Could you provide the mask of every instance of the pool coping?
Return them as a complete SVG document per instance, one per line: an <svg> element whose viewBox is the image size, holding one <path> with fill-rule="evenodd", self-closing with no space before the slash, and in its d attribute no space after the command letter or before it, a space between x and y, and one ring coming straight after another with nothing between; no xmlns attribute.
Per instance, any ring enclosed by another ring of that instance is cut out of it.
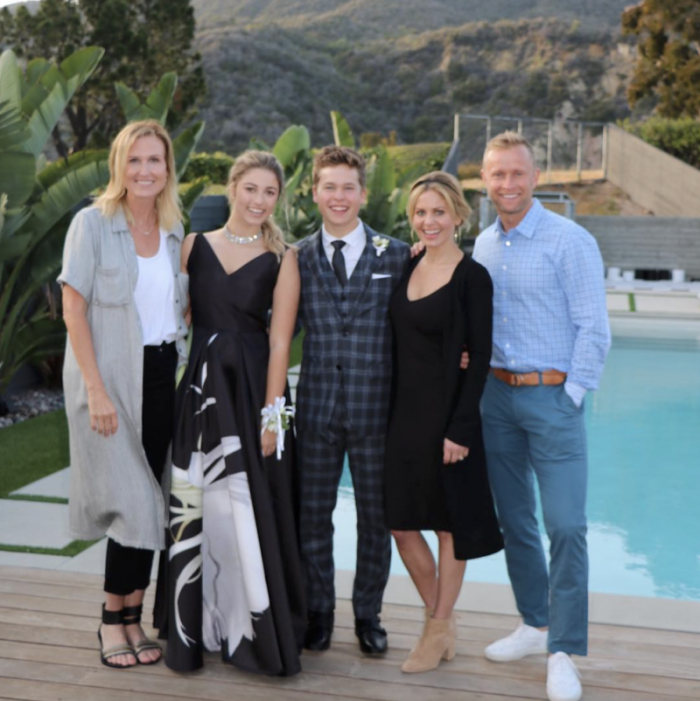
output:
<svg viewBox="0 0 700 701"><path fill-rule="evenodd" d="M695 633L700 633L700 602L686 601L671 599L620 595L591 592L589 596L589 623L638 627ZM465 581L456 605L456 610L519 616L510 585ZM411 606L423 606L413 584L407 575L391 575L384 596L384 603ZM353 570L336 570L336 581L337 597L352 599Z"/></svg>

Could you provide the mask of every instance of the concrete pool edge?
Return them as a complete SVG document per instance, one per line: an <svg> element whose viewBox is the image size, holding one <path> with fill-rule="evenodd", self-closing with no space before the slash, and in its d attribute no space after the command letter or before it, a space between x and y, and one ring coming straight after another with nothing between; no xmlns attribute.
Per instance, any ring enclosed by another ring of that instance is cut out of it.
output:
<svg viewBox="0 0 700 701"><path fill-rule="evenodd" d="M589 619L590 623L638 627L694 633L700 633L700 602L683 601L671 599L605 594L591 592L589 596ZM465 581L456 606L456 610L518 616L510 585ZM385 593L384 602L388 604L423 606L409 577L405 575L391 575ZM352 599L353 570L336 570L336 588L338 597Z"/></svg>

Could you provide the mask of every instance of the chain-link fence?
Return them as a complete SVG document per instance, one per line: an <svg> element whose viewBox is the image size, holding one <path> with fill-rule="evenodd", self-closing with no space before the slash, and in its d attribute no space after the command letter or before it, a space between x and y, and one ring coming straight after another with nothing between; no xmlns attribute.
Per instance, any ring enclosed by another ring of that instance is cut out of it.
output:
<svg viewBox="0 0 700 701"><path fill-rule="evenodd" d="M542 172L540 183L552 183L602 179L604 175L605 152L607 139L605 124L601 122L581 122L569 120L550 120L520 117L459 114L455 118L455 138L460 142L459 175L464 180L478 179L484 148L489 139L506 130L516 131L526 137L533 146L538 164Z"/></svg>

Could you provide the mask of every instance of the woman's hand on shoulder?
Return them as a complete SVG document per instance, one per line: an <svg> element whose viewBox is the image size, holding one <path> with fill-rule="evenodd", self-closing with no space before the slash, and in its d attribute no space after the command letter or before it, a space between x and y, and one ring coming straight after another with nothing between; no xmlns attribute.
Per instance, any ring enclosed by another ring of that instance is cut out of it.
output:
<svg viewBox="0 0 700 701"><path fill-rule="evenodd" d="M104 388L97 389L88 391L88 405L92 430L97 432L101 435L108 437L115 434L118 429L118 418L116 409L112 401L107 392Z"/></svg>
<svg viewBox="0 0 700 701"><path fill-rule="evenodd" d="M469 453L469 448L464 446L459 445L445 438L443 448L443 464L453 464L465 459Z"/></svg>
<svg viewBox="0 0 700 701"><path fill-rule="evenodd" d="M410 250L410 258L414 258L421 254L426 246L420 241L419 241L412 244Z"/></svg>
<svg viewBox="0 0 700 701"><path fill-rule="evenodd" d="M197 234L193 232L187 235L184 240L182 245L181 252L181 273L188 273L187 265Z"/></svg>

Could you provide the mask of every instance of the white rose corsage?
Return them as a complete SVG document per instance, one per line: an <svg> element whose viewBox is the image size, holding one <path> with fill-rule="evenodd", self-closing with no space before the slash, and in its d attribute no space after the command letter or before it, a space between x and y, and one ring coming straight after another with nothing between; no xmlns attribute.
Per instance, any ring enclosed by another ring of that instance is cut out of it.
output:
<svg viewBox="0 0 700 701"><path fill-rule="evenodd" d="M262 422L261 435L267 430L277 435L276 446L276 454L277 460L281 459L282 452L284 451L284 439L285 431L290 428L291 419L294 415L295 411L295 407L291 406L285 406L286 401L285 397L275 397L274 402L264 407L261 411Z"/></svg>
<svg viewBox="0 0 700 701"><path fill-rule="evenodd" d="M372 243L374 248L376 252L377 257L379 257L386 251L390 244L390 239L382 236L377 235L372 238Z"/></svg>

